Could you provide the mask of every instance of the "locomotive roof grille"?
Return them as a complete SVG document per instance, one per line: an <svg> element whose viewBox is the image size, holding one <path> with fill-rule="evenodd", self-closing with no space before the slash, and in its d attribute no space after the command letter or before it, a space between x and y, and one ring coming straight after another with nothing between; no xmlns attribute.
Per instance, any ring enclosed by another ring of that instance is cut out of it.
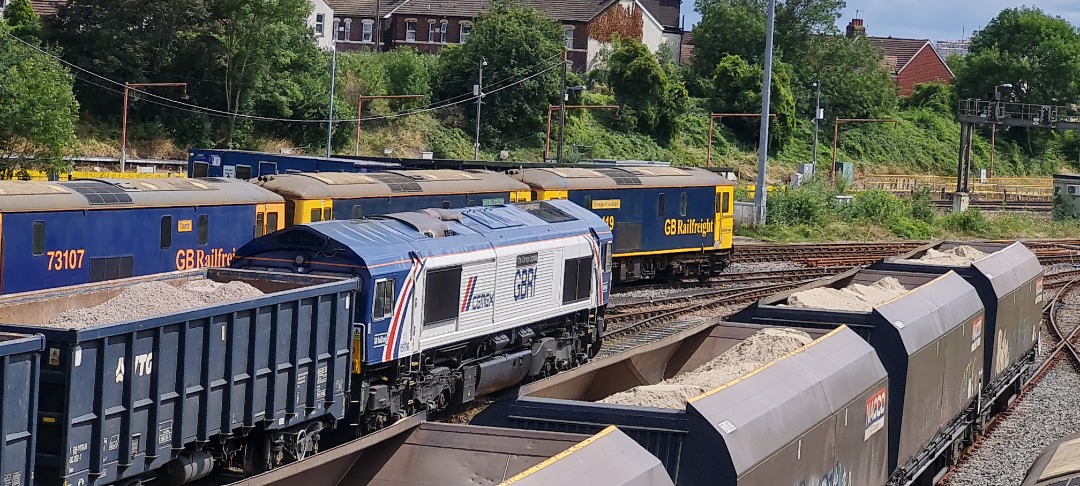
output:
<svg viewBox="0 0 1080 486"><path fill-rule="evenodd" d="M86 198L90 205L100 205L131 204L133 199L121 188L114 185L98 181L78 181L76 182L70 182L64 185L77 192Z"/></svg>
<svg viewBox="0 0 1080 486"><path fill-rule="evenodd" d="M534 203L519 204L519 207L525 211L548 223L559 223L579 220L577 218L546 202L539 201Z"/></svg>
<svg viewBox="0 0 1080 486"><path fill-rule="evenodd" d="M421 186L408 177L397 174L385 173L370 173L369 177L384 183L390 188L391 192L397 193L408 192L422 192Z"/></svg>
<svg viewBox="0 0 1080 486"><path fill-rule="evenodd" d="M616 185L641 185L641 180L635 174L623 169L597 169L597 171L609 177L615 181Z"/></svg>

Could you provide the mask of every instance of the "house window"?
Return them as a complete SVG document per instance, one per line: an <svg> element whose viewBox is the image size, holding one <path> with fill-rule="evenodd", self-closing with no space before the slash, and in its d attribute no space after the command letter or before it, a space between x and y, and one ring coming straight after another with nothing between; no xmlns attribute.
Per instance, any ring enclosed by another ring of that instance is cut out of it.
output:
<svg viewBox="0 0 1080 486"><path fill-rule="evenodd" d="M436 24L434 20L429 20L428 38L427 38L428 42L436 42Z"/></svg>
<svg viewBox="0 0 1080 486"><path fill-rule="evenodd" d="M316 14L315 27L315 31L318 36L322 36L324 33L324 24L325 18L324 14Z"/></svg>
<svg viewBox="0 0 1080 486"><path fill-rule="evenodd" d="M574 48L574 27L564 27L564 44L565 48L569 50Z"/></svg>
<svg viewBox="0 0 1080 486"><path fill-rule="evenodd" d="M336 17L333 20L333 32L332 34L335 41L338 37L338 31L340 27L341 23L341 19Z"/></svg>
<svg viewBox="0 0 1080 486"><path fill-rule="evenodd" d="M343 36L342 40L351 40L351 25L352 19L348 18L344 20Z"/></svg>
<svg viewBox="0 0 1080 486"><path fill-rule="evenodd" d="M362 41L369 43L373 41L373 21L369 20L364 20L362 30Z"/></svg>
<svg viewBox="0 0 1080 486"><path fill-rule="evenodd" d="M448 21L444 20L441 23L441 30L440 41L443 45L447 43Z"/></svg>
<svg viewBox="0 0 1080 486"><path fill-rule="evenodd" d="M462 43L466 42L469 35L472 29L472 25L468 23L461 23L460 25L459 42Z"/></svg>
<svg viewBox="0 0 1080 486"><path fill-rule="evenodd" d="M416 20L411 20L405 22L406 29L406 33L405 40L408 42L414 42L416 39Z"/></svg>

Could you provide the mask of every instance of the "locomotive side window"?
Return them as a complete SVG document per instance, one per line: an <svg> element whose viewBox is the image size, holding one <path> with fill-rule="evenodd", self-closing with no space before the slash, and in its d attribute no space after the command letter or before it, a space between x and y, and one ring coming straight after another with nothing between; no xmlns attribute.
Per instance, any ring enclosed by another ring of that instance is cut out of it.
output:
<svg viewBox="0 0 1080 486"><path fill-rule="evenodd" d="M200 214L198 218L198 245L206 245L208 242L208 215L204 214Z"/></svg>
<svg viewBox="0 0 1080 486"><path fill-rule="evenodd" d="M688 201L686 192L682 192L680 196L680 216L685 217L687 213L687 205Z"/></svg>
<svg viewBox="0 0 1080 486"><path fill-rule="evenodd" d="M607 242L603 248L604 272L612 272L612 242Z"/></svg>
<svg viewBox="0 0 1080 486"><path fill-rule="evenodd" d="M164 216L161 218L160 235L160 249L169 249L172 245L172 216Z"/></svg>
<svg viewBox="0 0 1080 486"><path fill-rule="evenodd" d="M423 323L425 326L457 318L459 314L461 278L462 270L460 266L427 271L426 289L437 289L437 290L425 292L424 313L424 319Z"/></svg>
<svg viewBox="0 0 1080 486"><path fill-rule="evenodd" d="M387 318L391 316L393 312L394 292L395 281L391 279L376 280L374 302L372 314L372 322L378 321Z"/></svg>
<svg viewBox="0 0 1080 486"><path fill-rule="evenodd" d="M446 200L445 200L443 201L442 202L442 208L445 209L450 209L450 201Z"/></svg>
<svg viewBox="0 0 1080 486"><path fill-rule="evenodd" d="M252 167L249 165L236 165L236 171L235 175L237 179L243 180L247 180L252 178Z"/></svg>
<svg viewBox="0 0 1080 486"><path fill-rule="evenodd" d="M659 193L658 198L657 213L658 217L663 217L665 214L665 208L666 198L665 193Z"/></svg>
<svg viewBox="0 0 1080 486"><path fill-rule="evenodd" d="M584 199L584 203L583 207L586 209L592 210L593 209L592 204L592 200L591 196L585 196Z"/></svg>
<svg viewBox="0 0 1080 486"><path fill-rule="evenodd" d="M256 217L255 228L254 232L256 237L262 236L266 234L265 221L265 214L262 212L257 212Z"/></svg>
<svg viewBox="0 0 1080 486"><path fill-rule="evenodd" d="M44 254L45 242L45 221L34 221L32 225L32 255L37 256Z"/></svg>
<svg viewBox="0 0 1080 486"><path fill-rule="evenodd" d="M722 213L727 214L731 212L731 194L726 192L722 194Z"/></svg>
<svg viewBox="0 0 1080 486"><path fill-rule="evenodd" d="M563 305L588 299L590 296L590 290L592 271L592 257L582 257L580 258L567 259L564 264L564 278Z"/></svg>
<svg viewBox="0 0 1080 486"><path fill-rule="evenodd" d="M267 229L266 232L269 233L278 230L278 213L272 212L266 214L266 225Z"/></svg>
<svg viewBox="0 0 1080 486"><path fill-rule="evenodd" d="M352 219L361 219L363 218L363 214L362 207L360 204L355 204L352 208Z"/></svg>

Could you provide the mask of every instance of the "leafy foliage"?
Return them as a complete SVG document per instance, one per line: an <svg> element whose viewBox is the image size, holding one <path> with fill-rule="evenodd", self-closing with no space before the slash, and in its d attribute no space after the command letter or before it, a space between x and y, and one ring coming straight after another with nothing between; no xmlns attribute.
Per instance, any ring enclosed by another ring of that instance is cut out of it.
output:
<svg viewBox="0 0 1080 486"><path fill-rule="evenodd" d="M488 64L484 71L486 93L509 84L506 80L521 80L536 73L538 68L547 68L556 64L563 47L563 31L557 22L548 18L530 6L518 6L506 0L494 2L490 12L481 15L477 20L467 42L459 46L450 46L442 50L439 60L439 74L434 92L439 100L460 100L468 95L477 81L476 72L484 59ZM559 73L556 68L521 82L512 88L485 96L482 117L482 141L486 144L509 146L522 137L534 137L538 133L543 133L548 104L557 101L559 94ZM465 108L465 117L475 123L475 111Z"/></svg>
<svg viewBox="0 0 1080 486"><path fill-rule="evenodd" d="M43 167L54 170L62 170L69 165L61 158L75 140L75 123L78 117L78 105L72 93L72 76L57 62L24 46L6 36L7 25L0 22L0 64L0 99L4 100L0 105L0 156L4 159L3 169L6 173L14 165Z"/></svg>
<svg viewBox="0 0 1080 486"><path fill-rule="evenodd" d="M889 72L881 65L881 53L877 51L864 38L852 39L840 36L814 38L808 44L797 74L809 102L809 85L815 81L820 82L823 101L828 119L841 118L874 118L883 117L894 112L897 106L897 87Z"/></svg>
<svg viewBox="0 0 1080 486"><path fill-rule="evenodd" d="M4 22L10 27L10 33L16 37L25 41L33 43L39 43L42 32L42 25L41 20L37 14L33 9L29 0L11 0L4 8L2 13Z"/></svg>
<svg viewBox="0 0 1080 486"><path fill-rule="evenodd" d="M737 56L729 55L718 64L712 78L711 104L714 111L724 113L761 113L764 71L762 67L749 65L745 60ZM775 63L772 82L771 112L776 115L772 123L771 142L774 147L782 147L788 143L794 132L795 114L795 102L791 87L790 69L782 63ZM757 136L761 120L753 119L751 121L730 119L725 121L727 125L735 128L741 139L749 140Z"/></svg>
<svg viewBox="0 0 1080 486"><path fill-rule="evenodd" d="M617 39L615 43L616 47L608 60L608 80L615 94L615 99L621 107L621 116L629 125L634 126L642 133L650 135L662 143L669 143L677 128L675 121L679 114L685 107L688 95L685 88L662 67L657 56L650 52L641 42L634 39Z"/></svg>

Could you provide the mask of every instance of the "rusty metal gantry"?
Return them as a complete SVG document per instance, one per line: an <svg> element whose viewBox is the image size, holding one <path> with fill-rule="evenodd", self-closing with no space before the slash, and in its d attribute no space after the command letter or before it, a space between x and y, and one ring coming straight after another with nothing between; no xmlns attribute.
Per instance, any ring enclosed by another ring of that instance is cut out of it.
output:
<svg viewBox="0 0 1080 486"><path fill-rule="evenodd" d="M362 95L358 97L355 137L355 144L354 155L359 156L360 135L361 133L362 107L363 101L368 100L368 101L380 99L420 99L426 97L426 95Z"/></svg>
<svg viewBox="0 0 1080 486"><path fill-rule="evenodd" d="M545 144L544 161L548 160L550 155L551 133L552 117L554 112L559 111L562 107L559 105L549 105L548 110ZM566 105L564 109L583 109L587 110L594 109L606 109L619 110L621 106L615 105ZM564 126L561 130L565 130Z"/></svg>

